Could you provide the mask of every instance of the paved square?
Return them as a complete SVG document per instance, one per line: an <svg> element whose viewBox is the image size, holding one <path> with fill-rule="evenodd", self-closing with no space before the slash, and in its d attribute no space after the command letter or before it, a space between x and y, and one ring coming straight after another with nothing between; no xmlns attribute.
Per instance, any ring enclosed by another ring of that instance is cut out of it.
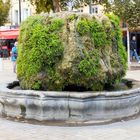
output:
<svg viewBox="0 0 140 140"><path fill-rule="evenodd" d="M52 126L36 125L19 122L15 122L1 118L0 119L0 140L140 140L140 118L134 119L136 120L124 121L111 124L94 126L73 127L64 127ZM9 61L11 60L3 60L2 63L2 70L0 73L0 83L5 82L3 81L8 82L12 80L16 80L16 75L12 70L12 62ZM133 78L140 81L140 70L136 70L138 71L128 71L126 77L129 78Z"/></svg>

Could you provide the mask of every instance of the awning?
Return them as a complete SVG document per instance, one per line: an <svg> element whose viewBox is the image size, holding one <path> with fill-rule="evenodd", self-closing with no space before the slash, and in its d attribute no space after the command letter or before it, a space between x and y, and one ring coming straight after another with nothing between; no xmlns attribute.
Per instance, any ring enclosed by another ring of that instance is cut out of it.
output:
<svg viewBox="0 0 140 140"><path fill-rule="evenodd" d="M10 29L8 30L0 30L0 39L17 39L17 38L19 34L19 29Z"/></svg>

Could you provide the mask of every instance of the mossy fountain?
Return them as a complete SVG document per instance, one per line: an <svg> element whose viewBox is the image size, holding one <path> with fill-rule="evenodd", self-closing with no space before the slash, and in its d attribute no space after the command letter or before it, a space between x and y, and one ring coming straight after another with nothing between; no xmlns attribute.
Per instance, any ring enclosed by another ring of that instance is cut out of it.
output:
<svg viewBox="0 0 140 140"><path fill-rule="evenodd" d="M125 51L122 42L121 31L119 25L119 19L114 15L109 15L97 17L91 15L62 12L50 15L42 14L44 15L36 15L27 19L20 27L20 33L18 43L17 76L22 90L16 90L8 89L3 87L1 91L1 97L6 94L5 100L1 99L2 107L1 112L11 117L20 116L27 119L33 119L43 121L53 120L71 122L81 122L79 123L94 121L108 121L134 115L138 113L140 109L139 109L138 104L140 105L139 89L111 92L103 91L106 87L110 87L115 84L120 82L122 78L125 74L127 69L126 60L127 60ZM76 92L76 88L81 91L81 89L86 92ZM72 92L68 92L71 88L75 90Z"/></svg>
<svg viewBox="0 0 140 140"><path fill-rule="evenodd" d="M86 88L87 90L96 91L102 90L106 84L111 85L115 83L120 81L125 74L127 66L126 65L126 55L122 41L121 32L119 26L119 22L118 18L113 15L109 15L100 17L96 17L88 15L82 14L59 13L57 14L40 16L35 16L30 18L21 25L20 32L18 50L19 57L17 63L17 75L20 82L20 86L24 89L46 90L53 91L62 91L65 87L73 85Z"/></svg>

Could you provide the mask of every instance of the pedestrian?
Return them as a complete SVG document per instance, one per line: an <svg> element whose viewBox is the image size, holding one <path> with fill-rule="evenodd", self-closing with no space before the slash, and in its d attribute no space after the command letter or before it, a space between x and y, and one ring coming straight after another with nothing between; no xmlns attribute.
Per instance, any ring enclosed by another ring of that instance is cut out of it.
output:
<svg viewBox="0 0 140 140"><path fill-rule="evenodd" d="M17 47L16 49L17 45L17 42L15 42L13 48L12 46L11 55L11 60L13 63L13 72L16 73L16 67L17 53Z"/></svg>
<svg viewBox="0 0 140 140"><path fill-rule="evenodd" d="M139 64L140 62L140 61L139 57L137 53L137 49L136 51L137 46L135 45L137 45L136 42L136 36L133 36L131 41L130 42L130 62L132 62L132 59L134 55L136 60Z"/></svg>

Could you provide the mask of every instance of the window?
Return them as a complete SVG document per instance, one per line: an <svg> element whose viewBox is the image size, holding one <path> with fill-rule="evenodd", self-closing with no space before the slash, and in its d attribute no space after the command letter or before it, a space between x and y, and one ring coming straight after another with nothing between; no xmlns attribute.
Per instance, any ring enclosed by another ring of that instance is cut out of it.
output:
<svg viewBox="0 0 140 140"><path fill-rule="evenodd" d="M24 8L23 11L23 20L24 20L29 16L29 12L27 8Z"/></svg>
<svg viewBox="0 0 140 140"><path fill-rule="evenodd" d="M15 24L18 25L18 10L15 10L15 14L14 19Z"/></svg>
<svg viewBox="0 0 140 140"><path fill-rule="evenodd" d="M95 11L95 13L98 13L98 8L96 6Z"/></svg>
<svg viewBox="0 0 140 140"><path fill-rule="evenodd" d="M98 11L98 7L93 7L92 9L92 13L96 13L97 15Z"/></svg>

